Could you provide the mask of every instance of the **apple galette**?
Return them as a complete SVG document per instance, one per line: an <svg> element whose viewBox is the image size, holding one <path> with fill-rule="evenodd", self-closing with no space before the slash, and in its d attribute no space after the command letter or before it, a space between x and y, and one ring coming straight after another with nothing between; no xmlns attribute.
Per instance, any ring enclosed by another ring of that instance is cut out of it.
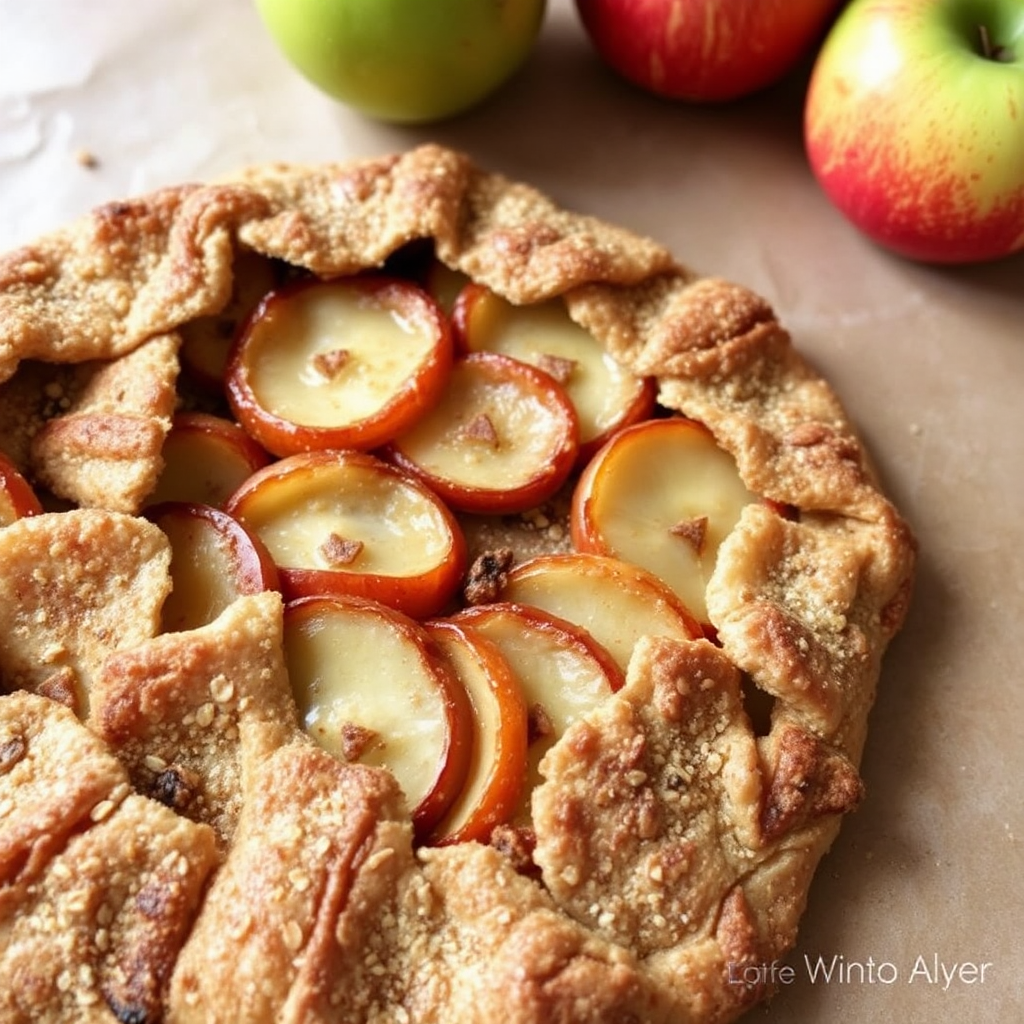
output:
<svg viewBox="0 0 1024 1024"><path fill-rule="evenodd" d="M702 1022L730 1020L768 993L747 968L775 960L792 946L815 866L863 792L857 768L884 649L906 615L915 546L834 394L800 356L766 302L740 286L691 274L658 244L573 212L450 151L428 145L398 156L332 166L261 166L216 184L185 186L106 206L0 261L0 1021L238 1022Z"/></svg>

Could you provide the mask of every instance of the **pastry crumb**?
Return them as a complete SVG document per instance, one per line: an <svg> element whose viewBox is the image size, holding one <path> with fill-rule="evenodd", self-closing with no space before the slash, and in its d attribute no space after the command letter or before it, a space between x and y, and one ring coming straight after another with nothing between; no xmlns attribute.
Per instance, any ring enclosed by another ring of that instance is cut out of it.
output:
<svg viewBox="0 0 1024 1024"><path fill-rule="evenodd" d="M86 169L92 170L98 168L100 162L97 156L92 151L87 148L80 148L75 151L74 157L77 164Z"/></svg>

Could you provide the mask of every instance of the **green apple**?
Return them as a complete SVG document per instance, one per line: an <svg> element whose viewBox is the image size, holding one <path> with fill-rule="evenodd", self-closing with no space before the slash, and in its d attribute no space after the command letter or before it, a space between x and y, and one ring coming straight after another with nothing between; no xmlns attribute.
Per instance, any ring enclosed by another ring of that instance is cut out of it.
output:
<svg viewBox="0 0 1024 1024"><path fill-rule="evenodd" d="M809 85L805 113L805 138L810 165L827 195L849 220L876 242L902 255L929 262L962 263L999 257L1024 249L1024 0L853 0L837 20L818 56Z"/></svg>
<svg viewBox="0 0 1024 1024"><path fill-rule="evenodd" d="M544 17L546 0L255 0L260 16L285 55L311 82L330 95L368 115L386 121L412 123L438 120L471 108L504 83L522 65L534 45Z"/></svg>

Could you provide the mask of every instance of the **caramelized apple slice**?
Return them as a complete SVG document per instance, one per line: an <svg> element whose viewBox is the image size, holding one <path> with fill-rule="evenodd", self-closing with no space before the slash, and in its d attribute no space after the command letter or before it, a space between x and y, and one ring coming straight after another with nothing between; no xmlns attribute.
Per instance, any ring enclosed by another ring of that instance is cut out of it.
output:
<svg viewBox="0 0 1024 1024"><path fill-rule="evenodd" d="M502 600L522 605L533 605L583 628L607 651L624 673L636 642L642 635L659 635L682 639L695 639L702 636L701 627L675 593L653 574L637 566L610 557L586 553L541 555L513 567L501 592Z"/></svg>
<svg viewBox="0 0 1024 1024"><path fill-rule="evenodd" d="M242 330L231 354L226 381L229 403L240 422L265 449L280 456L316 449L377 447L404 430L435 402L445 384L452 357L449 323L435 300L415 284L390 277L372 275L331 280L306 280L268 295Z"/></svg>
<svg viewBox="0 0 1024 1024"><path fill-rule="evenodd" d="M465 609L454 618L457 623L470 625L497 646L517 678L529 711L529 747L527 785L515 816L517 824L529 824L530 793L543 780L538 767L544 754L563 734L567 727L623 685L625 676L610 654L585 630L536 607L506 603L498 603Z"/></svg>
<svg viewBox="0 0 1024 1024"><path fill-rule="evenodd" d="M16 520L27 516L39 514L43 511L40 501L32 487L12 462L0 451L0 527L8 525Z"/></svg>
<svg viewBox="0 0 1024 1024"><path fill-rule="evenodd" d="M646 418L654 411L657 390L653 378L638 378L617 363L597 339L570 318L563 299L558 298L537 304L516 306L480 284L470 283L459 293L452 316L456 347L462 352L496 351L529 363L551 374L564 387L578 412L580 437L580 464L584 464L615 431Z"/></svg>
<svg viewBox="0 0 1024 1024"><path fill-rule="evenodd" d="M227 503L227 508L263 540L278 566L286 598L326 593L349 594L378 600L417 618L441 613L458 586L466 566L465 540L452 514L429 489L397 468L369 454L352 451L325 451L294 455L266 467L249 478Z"/></svg>
<svg viewBox="0 0 1024 1024"><path fill-rule="evenodd" d="M647 421L618 433L594 458L583 473L574 492L570 522L573 541L576 549L616 556L646 568L668 583L702 624L708 622L704 590L714 568L719 546L735 525L745 504L759 500L744 486L732 457L718 446L708 429L690 419L674 418Z"/></svg>
<svg viewBox="0 0 1024 1024"><path fill-rule="evenodd" d="M169 501L188 501L221 507L246 479L270 461L268 454L237 424L225 418L200 412L183 412L176 415L165 440L162 451L164 466L154 491L147 503L151 505Z"/></svg>
<svg viewBox="0 0 1024 1024"><path fill-rule="evenodd" d="M285 655L293 690L306 731L317 743L341 759L388 768L395 776L408 799L416 835L422 839L434 828L465 784L470 759L473 729L472 710L464 690L451 673L426 631L396 610L358 598L333 596L306 598L289 603L285 609L284 632Z"/></svg>
<svg viewBox="0 0 1024 1024"><path fill-rule="evenodd" d="M467 693L473 712L473 738L472 753L465 785L433 832L430 840L437 845L468 841L487 842L495 826L509 822L523 795L527 772L528 716L525 700L515 675L498 647L471 626L449 620L437 620L427 624L427 629Z"/></svg>
<svg viewBox="0 0 1024 1024"><path fill-rule="evenodd" d="M421 478L455 510L480 513L517 512L533 508L556 492L572 471L578 449L578 426L575 412L564 390L548 375L520 361L495 353L475 353L455 362L440 403L392 443L386 451L395 462Z"/></svg>
<svg viewBox="0 0 1024 1024"><path fill-rule="evenodd" d="M181 329L182 342L180 356L183 367L198 384L209 390L219 392L223 386L230 353L236 333L265 295L278 285L278 269L274 262L255 252L243 251L238 256L232 269L233 277L232 294L227 306L218 314L197 319L186 324Z"/></svg>
<svg viewBox="0 0 1024 1024"><path fill-rule="evenodd" d="M172 553L170 569L173 587L162 609L162 628L164 632L186 631L211 623L239 597L279 588L278 572L263 543L230 515L211 506L187 502L166 502L148 509L145 515L168 536Z"/></svg>
<svg viewBox="0 0 1024 1024"><path fill-rule="evenodd" d="M459 296L470 280L465 274L450 268L439 260L434 259L429 263L424 276L424 284L430 294L437 300L441 307L450 316L455 307Z"/></svg>

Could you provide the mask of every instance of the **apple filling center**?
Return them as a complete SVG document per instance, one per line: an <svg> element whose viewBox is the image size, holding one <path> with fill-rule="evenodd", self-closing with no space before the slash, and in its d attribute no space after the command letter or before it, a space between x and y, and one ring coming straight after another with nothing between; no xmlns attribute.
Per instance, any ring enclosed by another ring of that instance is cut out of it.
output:
<svg viewBox="0 0 1024 1024"><path fill-rule="evenodd" d="M152 514L172 539L174 591L168 628L185 628L213 618L236 594L274 588L284 593L286 662L306 732L336 757L389 768L403 785L418 842L488 841L497 828L529 835L532 791L543 781L544 756L572 726L622 686L636 641L652 634L687 640L714 636L703 597L722 543L752 501L733 460L702 425L655 407L655 381L634 377L612 359L595 337L571 320L562 300L517 307L472 281L455 291L448 315L424 285L390 275L363 274L350 279L292 281L262 297L241 324L224 371L224 392L241 425L203 413L176 423L166 447L168 464ZM572 548L535 542L549 528L571 536ZM452 273L423 275L454 292ZM222 510L203 504L227 488ZM509 545L532 552L519 564Z"/></svg>

